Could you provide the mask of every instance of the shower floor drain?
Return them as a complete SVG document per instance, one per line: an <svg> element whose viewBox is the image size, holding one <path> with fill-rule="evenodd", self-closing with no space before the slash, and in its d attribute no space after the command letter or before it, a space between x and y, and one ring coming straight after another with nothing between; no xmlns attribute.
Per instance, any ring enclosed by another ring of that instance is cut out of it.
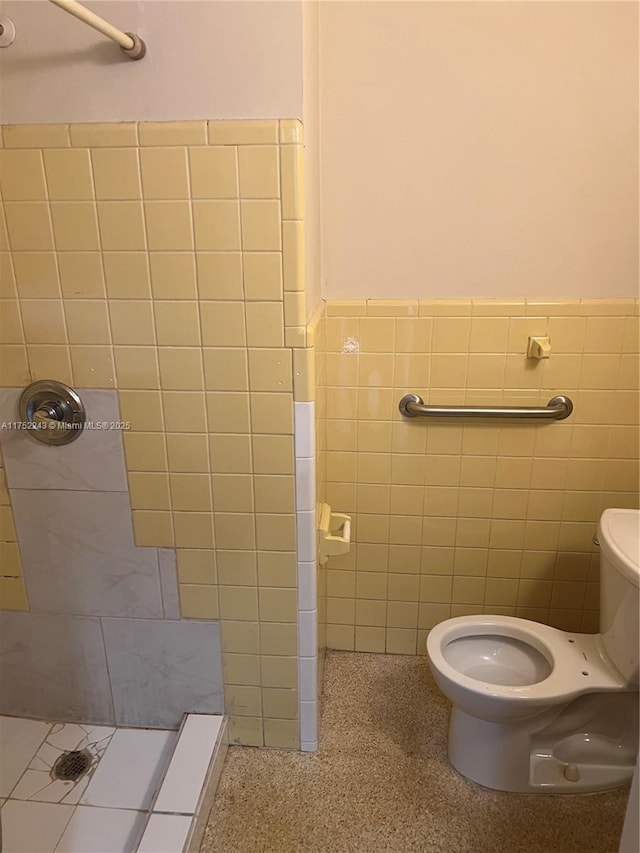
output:
<svg viewBox="0 0 640 853"><path fill-rule="evenodd" d="M92 761L92 757L88 750L64 752L56 761L52 769L52 776L54 779L67 781L76 781L83 777L89 769Z"/></svg>

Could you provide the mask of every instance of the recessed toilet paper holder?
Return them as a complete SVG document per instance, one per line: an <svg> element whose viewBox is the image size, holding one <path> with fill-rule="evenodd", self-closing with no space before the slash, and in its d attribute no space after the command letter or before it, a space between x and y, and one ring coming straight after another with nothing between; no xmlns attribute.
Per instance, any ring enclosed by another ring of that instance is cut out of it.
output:
<svg viewBox="0 0 640 853"><path fill-rule="evenodd" d="M350 549L351 525L351 517L345 514L332 512L331 507L324 502L320 507L318 530L318 560L320 564L326 563L329 557L347 553Z"/></svg>
<svg viewBox="0 0 640 853"><path fill-rule="evenodd" d="M18 406L21 420L28 435L41 442L55 446L64 445L78 438L82 433L86 420L85 408L77 392L62 382L55 380L38 380L25 388L20 397Z"/></svg>

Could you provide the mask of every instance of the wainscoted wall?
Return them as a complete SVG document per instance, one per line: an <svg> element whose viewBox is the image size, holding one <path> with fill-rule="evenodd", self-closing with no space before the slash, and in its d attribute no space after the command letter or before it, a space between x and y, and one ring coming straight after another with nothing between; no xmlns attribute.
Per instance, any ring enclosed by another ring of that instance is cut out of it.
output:
<svg viewBox="0 0 640 853"><path fill-rule="evenodd" d="M137 557L176 553L181 619L220 623L225 696L232 741L279 747L315 748L315 654L308 653L304 700L299 694L298 631L308 629L316 598L298 601L298 573L308 575L316 555L309 544L315 537L314 508L295 475L297 460L306 459L306 476L313 477L310 437L314 392L311 349L306 346L303 251L302 138L300 121L276 120L8 126L2 127L0 251L2 311L0 385L18 389L39 378L55 378L87 389L117 389L121 419L132 426L122 435ZM26 573L27 597L19 579L9 509L3 522L9 578L2 579L3 606L35 610L46 604L45 571ZM67 515L41 498L44 517L34 522L42 529ZM76 594L70 583L55 590L56 619ZM149 632L161 600L145 596ZM25 546L20 535L20 546L37 550L29 556L41 566L44 545ZM297 566L297 534L305 539L304 560ZM128 632L113 630L127 641L121 652L136 645ZM299 641L309 653L316 632ZM26 507L16 488L15 513ZM305 707L301 733L299 700L312 703ZM296 530L295 507L306 514ZM120 500L117 490L99 501ZM36 459L33 441L26 456Z"/></svg>
<svg viewBox="0 0 640 853"><path fill-rule="evenodd" d="M335 510L352 514L354 546L348 556L330 559L327 570L327 647L379 652L424 653L425 631L448 616L488 612L522 616L570 630L598 631L598 550L591 540L604 507L638 507L638 303L633 300L484 300L386 301L328 301L325 317L316 318L316 371L324 385L318 392L318 479L320 494ZM417 393L433 404L544 404L557 393L567 393L576 407L570 419L552 423L407 420L398 413L398 402L405 393ZM525 358L528 335L550 335L552 358L538 362Z"/></svg>

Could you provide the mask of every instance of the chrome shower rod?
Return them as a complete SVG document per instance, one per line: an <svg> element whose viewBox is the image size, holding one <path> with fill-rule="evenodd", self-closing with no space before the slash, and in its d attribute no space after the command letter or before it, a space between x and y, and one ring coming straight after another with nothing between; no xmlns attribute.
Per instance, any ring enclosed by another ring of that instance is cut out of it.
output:
<svg viewBox="0 0 640 853"><path fill-rule="evenodd" d="M49 0L55 5L87 24L118 44L125 55L132 60L142 59L146 52L146 46L140 37L135 34L121 31L96 14L87 9L76 0Z"/></svg>

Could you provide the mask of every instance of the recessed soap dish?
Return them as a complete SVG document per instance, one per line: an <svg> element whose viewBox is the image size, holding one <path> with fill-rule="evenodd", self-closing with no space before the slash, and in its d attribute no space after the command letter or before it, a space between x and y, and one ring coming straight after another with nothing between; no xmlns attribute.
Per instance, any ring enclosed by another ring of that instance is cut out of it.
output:
<svg viewBox="0 0 640 853"><path fill-rule="evenodd" d="M333 513L330 506L325 503L320 506L320 515L318 527L318 560L320 564L326 563L329 557L347 553L350 549L351 527L351 516L340 513Z"/></svg>

